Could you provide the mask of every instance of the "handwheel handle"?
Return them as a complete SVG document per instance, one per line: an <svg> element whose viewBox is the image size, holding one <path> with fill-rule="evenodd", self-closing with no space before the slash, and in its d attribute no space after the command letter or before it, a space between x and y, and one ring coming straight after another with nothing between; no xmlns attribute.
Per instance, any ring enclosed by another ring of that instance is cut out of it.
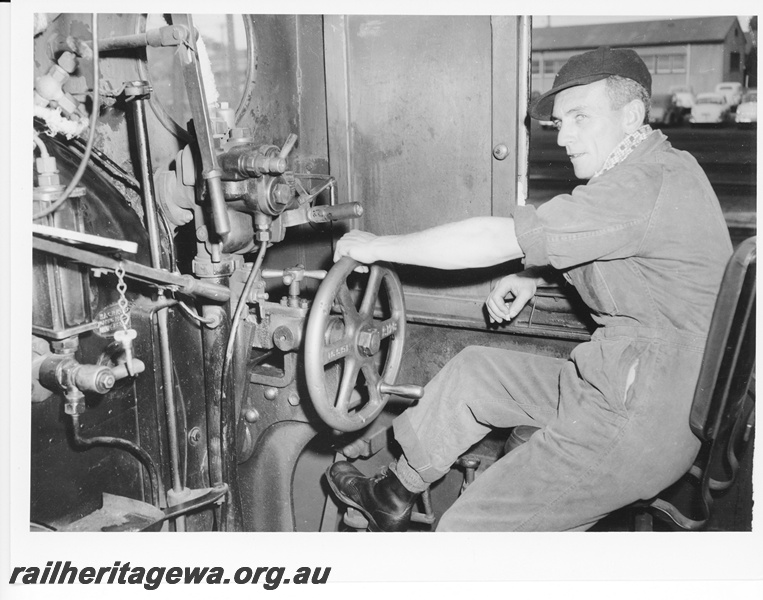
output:
<svg viewBox="0 0 763 600"><path fill-rule="evenodd" d="M389 384L382 382L379 385L379 391L383 394L391 394L411 399L421 399L424 394L424 388L421 386L413 384Z"/></svg>

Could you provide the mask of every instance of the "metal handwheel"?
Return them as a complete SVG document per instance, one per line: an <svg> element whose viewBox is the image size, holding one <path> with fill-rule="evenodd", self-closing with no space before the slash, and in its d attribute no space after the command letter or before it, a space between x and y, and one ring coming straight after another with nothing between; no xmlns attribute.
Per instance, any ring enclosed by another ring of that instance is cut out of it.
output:
<svg viewBox="0 0 763 600"><path fill-rule="evenodd" d="M419 399L423 393L422 387L413 385L393 385L401 364L405 334L405 316L403 288L395 272L388 267L377 264L371 265L366 275L353 272L361 264L345 256L334 265L320 286L313 303L307 325L305 341L305 369L308 388L314 406L321 419L333 429L343 432L357 431L370 424L380 413L392 394ZM364 291L355 286L366 278Z"/></svg>

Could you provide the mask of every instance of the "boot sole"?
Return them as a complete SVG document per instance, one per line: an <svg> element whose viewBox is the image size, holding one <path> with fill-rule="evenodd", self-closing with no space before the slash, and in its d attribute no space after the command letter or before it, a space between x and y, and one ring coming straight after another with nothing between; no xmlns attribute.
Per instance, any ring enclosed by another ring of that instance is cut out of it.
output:
<svg viewBox="0 0 763 600"><path fill-rule="evenodd" d="M375 520L365 508L364 508L340 491L335 485L329 474L331 466L325 473L327 482L335 496L343 503L361 512L368 521L369 524L368 529L373 532L382 532L382 530L377 524Z"/></svg>

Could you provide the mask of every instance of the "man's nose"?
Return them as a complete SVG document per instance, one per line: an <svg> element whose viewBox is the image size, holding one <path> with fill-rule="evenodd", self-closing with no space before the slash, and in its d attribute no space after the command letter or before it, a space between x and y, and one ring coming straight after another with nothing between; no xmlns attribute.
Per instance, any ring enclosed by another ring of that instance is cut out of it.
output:
<svg viewBox="0 0 763 600"><path fill-rule="evenodd" d="M572 134L570 127L565 125L561 122L557 122L558 124L557 144L562 147L566 146L571 142Z"/></svg>

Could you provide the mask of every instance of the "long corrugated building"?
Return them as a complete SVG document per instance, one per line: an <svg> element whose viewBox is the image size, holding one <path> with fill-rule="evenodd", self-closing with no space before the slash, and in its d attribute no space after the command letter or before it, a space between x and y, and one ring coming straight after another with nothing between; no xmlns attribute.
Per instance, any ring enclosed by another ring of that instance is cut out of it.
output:
<svg viewBox="0 0 763 600"><path fill-rule="evenodd" d="M574 26L534 28L532 32L532 89L541 93L549 89L558 70L572 55L604 45L634 48L645 61L653 76L653 93L667 92L676 85L689 86L696 93L713 90L720 81L734 81L745 83L745 62L747 39L736 16L715 16L633 22L608 23Z"/></svg>

